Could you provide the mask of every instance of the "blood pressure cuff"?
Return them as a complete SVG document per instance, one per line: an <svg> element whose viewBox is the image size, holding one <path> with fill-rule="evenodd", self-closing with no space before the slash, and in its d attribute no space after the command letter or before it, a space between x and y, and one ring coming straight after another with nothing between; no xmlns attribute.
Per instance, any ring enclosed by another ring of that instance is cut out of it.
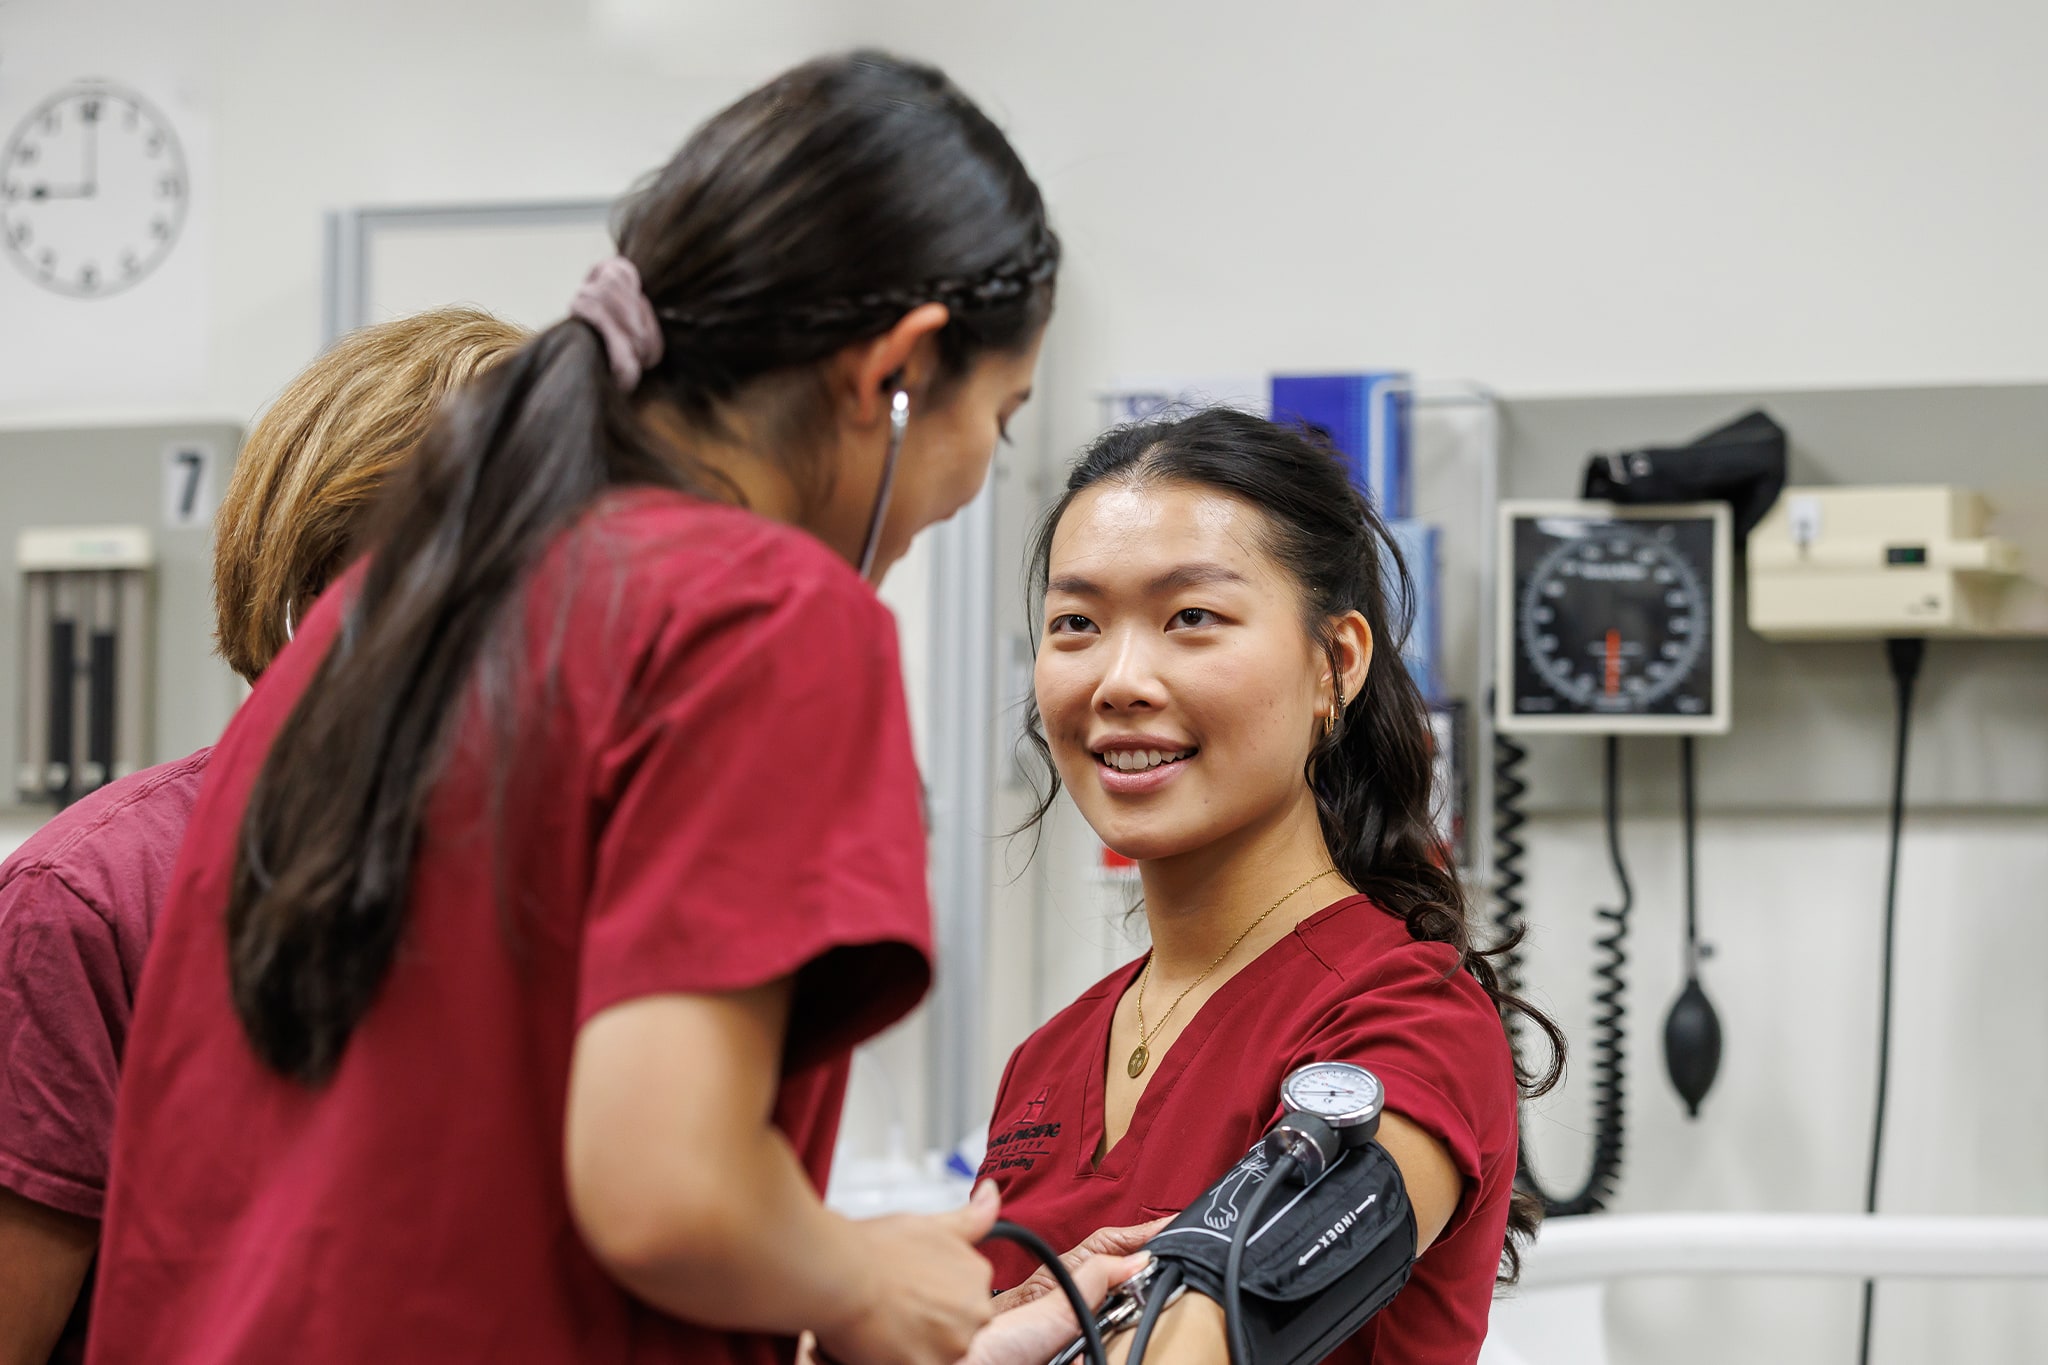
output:
<svg viewBox="0 0 2048 1365"><path fill-rule="evenodd" d="M1342 1154L1313 1186L1277 1195L1248 1237L1241 1273L1241 1311L1255 1365L1315 1365L1382 1309L1405 1284L1415 1259L1416 1222L1398 1167L1381 1146L1370 1143ZM1180 1267L1189 1288L1222 1303L1228 1252L1239 1214L1271 1170L1263 1143L1146 1245L1157 1261Z"/></svg>
<svg viewBox="0 0 2048 1365"><path fill-rule="evenodd" d="M1585 469L1583 497L1627 504L1728 501L1733 509L1735 543L1739 548L1778 498L1787 478L1787 435L1783 427L1758 409L1675 448L1651 448L1593 456Z"/></svg>

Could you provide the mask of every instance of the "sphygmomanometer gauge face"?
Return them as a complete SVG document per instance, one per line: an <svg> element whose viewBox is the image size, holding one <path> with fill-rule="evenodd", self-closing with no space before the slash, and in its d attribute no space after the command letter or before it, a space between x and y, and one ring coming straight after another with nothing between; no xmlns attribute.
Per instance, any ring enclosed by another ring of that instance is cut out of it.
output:
<svg viewBox="0 0 2048 1365"><path fill-rule="evenodd" d="M1647 509L1608 509L1594 503L1592 511L1518 514L1508 522L1513 594L1505 605L1512 616L1512 711L1507 720L1582 729L1705 730L1725 727L1724 662L1725 524L1713 514L1678 509L1660 516Z"/></svg>
<svg viewBox="0 0 2048 1365"><path fill-rule="evenodd" d="M1695 681L1708 629L1708 597L1697 570L1676 543L1679 528L1671 524L1640 527L1618 522L1604 525L1579 525L1552 539L1528 577L1519 608L1521 644L1534 671L1554 694L1582 710L1624 712L1656 705L1683 692L1680 706L1704 706L1686 685Z"/></svg>
<svg viewBox="0 0 2048 1365"><path fill-rule="evenodd" d="M1282 1084L1281 1098L1290 1110L1311 1114L1338 1130L1376 1127L1384 1105L1384 1091L1377 1077L1363 1067L1344 1062L1322 1062L1304 1066L1291 1073Z"/></svg>

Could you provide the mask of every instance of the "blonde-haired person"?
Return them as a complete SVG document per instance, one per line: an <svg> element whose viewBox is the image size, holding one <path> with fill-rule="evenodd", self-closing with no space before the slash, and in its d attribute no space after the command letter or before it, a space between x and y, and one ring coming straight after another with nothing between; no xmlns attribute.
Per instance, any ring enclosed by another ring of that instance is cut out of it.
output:
<svg viewBox="0 0 2048 1365"><path fill-rule="evenodd" d="M236 467L215 522L214 584L219 651L232 668L252 681L289 639L290 628L349 560L366 511L398 463L420 440L441 396L524 344L524 331L473 308L444 308L372 326L347 335L283 391L259 424Z"/></svg>
<svg viewBox="0 0 2048 1365"><path fill-rule="evenodd" d="M0 867L0 1119L0 1364L82 1361L88 1287L104 1205L119 1067L145 953L211 749L115 781L59 813ZM445 395L525 342L522 330L473 309L443 309L371 327L346 336L290 384L249 434L217 516L214 572L216 635L222 657L252 684L284 644L316 595L346 565L379 488L425 433Z"/></svg>

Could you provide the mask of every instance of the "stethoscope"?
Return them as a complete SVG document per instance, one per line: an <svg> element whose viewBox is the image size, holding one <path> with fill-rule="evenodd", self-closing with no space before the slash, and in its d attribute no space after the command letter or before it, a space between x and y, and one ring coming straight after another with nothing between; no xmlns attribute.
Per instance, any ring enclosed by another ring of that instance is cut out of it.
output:
<svg viewBox="0 0 2048 1365"><path fill-rule="evenodd" d="M892 496L895 473L907 424L910 400L906 389L896 388L890 402L890 438L876 498L868 525L858 567L862 579L870 579L879 548L882 528Z"/></svg>

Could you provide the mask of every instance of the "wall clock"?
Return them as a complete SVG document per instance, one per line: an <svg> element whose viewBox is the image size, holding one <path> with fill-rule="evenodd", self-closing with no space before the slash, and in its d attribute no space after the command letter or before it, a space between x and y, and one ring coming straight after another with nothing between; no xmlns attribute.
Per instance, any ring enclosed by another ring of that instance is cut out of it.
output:
<svg viewBox="0 0 2048 1365"><path fill-rule="evenodd" d="M88 299L115 295L141 282L170 255L184 226L190 193L186 158L172 125L156 107L137 92L109 81L89 80L65 87L36 105L10 133L0 152L0 248L36 284L60 295Z"/></svg>

